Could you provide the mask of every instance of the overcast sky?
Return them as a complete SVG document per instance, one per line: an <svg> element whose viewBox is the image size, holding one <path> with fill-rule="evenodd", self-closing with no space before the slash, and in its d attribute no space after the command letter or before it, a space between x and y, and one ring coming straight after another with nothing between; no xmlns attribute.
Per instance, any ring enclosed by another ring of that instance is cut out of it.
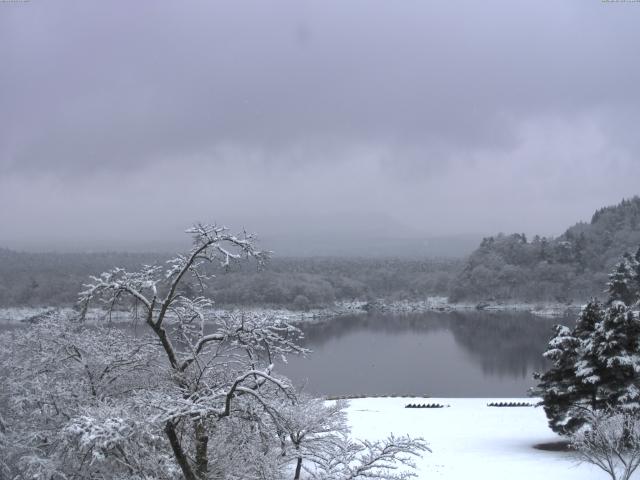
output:
<svg viewBox="0 0 640 480"><path fill-rule="evenodd" d="M369 235L412 237L511 231L557 235L575 221L589 219L594 209L640 193L640 3L604 3L599 0L527 1L467 0L167 1L31 1L24 3L0 2L0 246L34 250L159 248L172 243L192 221L209 220L257 231L267 237L320 235L338 242L343 234L352 241L354 231Z"/></svg>

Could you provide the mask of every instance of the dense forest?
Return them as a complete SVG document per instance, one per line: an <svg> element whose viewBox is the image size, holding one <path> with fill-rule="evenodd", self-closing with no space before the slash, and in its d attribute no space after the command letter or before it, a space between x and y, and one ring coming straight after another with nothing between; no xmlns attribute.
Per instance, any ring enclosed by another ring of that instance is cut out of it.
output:
<svg viewBox="0 0 640 480"><path fill-rule="evenodd" d="M260 271L241 263L229 269L217 268L214 272L217 276L208 283L208 293L220 306L239 305L255 305L293 308L302 310L326 305L339 300L384 298L398 300L422 298L426 295L447 295L453 281L462 266L462 260L448 259L345 258L330 257L286 258L273 257ZM0 307L31 306L68 306L75 302L83 283L87 282L90 275L98 274L114 265L128 269L135 269L144 264L155 264L167 256L160 254L109 253L90 254L26 253L0 249Z"/></svg>
<svg viewBox="0 0 640 480"><path fill-rule="evenodd" d="M580 302L600 293L609 273L624 251L635 251L640 243L640 197L634 197L617 205L597 210L589 223L578 223L556 238L536 236L529 240L524 234L499 235L483 239L481 245L466 259L427 258L419 259L402 258L286 257L273 257L260 271L241 264L229 269L218 268L214 279L209 282L207 294L212 296L219 306L254 305L306 309L325 306L335 301L360 299L416 300L431 296L448 296L454 301L530 301ZM167 256L159 253L29 253L0 249L0 307L72 305L76 300L78 292L91 275L97 274L115 265L128 269L156 263Z"/></svg>
<svg viewBox="0 0 640 480"><path fill-rule="evenodd" d="M640 242L640 197L634 197L619 204L596 211L589 223L584 222L578 223L556 238L535 237L529 241L524 234L500 235L484 239L478 249L471 254L461 272L452 284L451 300L518 300L531 301L548 300L564 302L586 300L592 296L601 294L609 272L625 251L635 252Z"/></svg>

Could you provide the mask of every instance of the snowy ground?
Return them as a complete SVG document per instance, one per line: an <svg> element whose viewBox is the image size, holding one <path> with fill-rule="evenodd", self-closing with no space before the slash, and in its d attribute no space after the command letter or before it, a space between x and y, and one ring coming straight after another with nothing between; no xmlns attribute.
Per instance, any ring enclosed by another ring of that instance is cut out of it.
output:
<svg viewBox="0 0 640 480"><path fill-rule="evenodd" d="M595 480L608 478L605 473L588 465L578 465L567 452L542 451L533 447L537 444L558 441L559 437L548 429L544 413L541 408L524 407L506 408L487 407L487 403L511 401L532 403L532 399L511 399L375 398L350 400L348 415L354 438L383 439L387 434L421 436L429 443L434 453L427 453L418 462L418 479L473 480ZM403 407L409 403L440 403L451 407L439 409L407 409Z"/></svg>

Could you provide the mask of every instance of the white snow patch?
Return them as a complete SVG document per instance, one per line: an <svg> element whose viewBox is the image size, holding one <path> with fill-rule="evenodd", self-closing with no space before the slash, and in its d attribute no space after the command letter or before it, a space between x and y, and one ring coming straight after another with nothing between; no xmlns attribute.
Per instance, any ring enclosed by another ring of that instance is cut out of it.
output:
<svg viewBox="0 0 640 480"><path fill-rule="evenodd" d="M398 436L408 434L414 437L422 437L429 443L434 453L427 453L417 461L418 479L471 480L556 480L590 480L605 479L606 475L596 468L585 464L578 465L569 453L536 449L533 445L556 442L562 439L548 428L543 408L525 407L488 407L487 403L511 401L537 403L529 398L525 399L399 398L366 398L349 401L348 416L354 438L383 439L391 432ZM423 409L404 409L407 403L437 403L450 406L445 408Z"/></svg>

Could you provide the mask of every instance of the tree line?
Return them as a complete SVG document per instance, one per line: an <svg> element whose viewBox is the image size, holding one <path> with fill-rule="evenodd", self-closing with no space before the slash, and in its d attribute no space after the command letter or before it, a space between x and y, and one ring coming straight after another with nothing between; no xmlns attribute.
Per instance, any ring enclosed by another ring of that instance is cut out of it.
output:
<svg viewBox="0 0 640 480"><path fill-rule="evenodd" d="M607 274L625 251L632 249L640 243L640 197L634 197L617 205L597 210L589 223L577 223L557 238L535 237L529 239L523 234L499 235L485 238L477 250L470 255L458 276L451 283L450 297L453 301L464 300L508 300L574 302L586 301L591 297L602 293L602 286L607 280Z"/></svg>
<svg viewBox="0 0 640 480"><path fill-rule="evenodd" d="M527 301L582 302L602 293L602 286L607 280L607 274L623 252L640 243L640 197L634 197L617 205L597 210L589 223L578 223L556 238L536 236L530 239L524 234L498 235L485 238L477 249L466 259L429 258L352 258L334 257L282 258L275 256L259 271L246 265L211 266L209 272L217 275L208 285L207 294L215 298L218 306L263 306L284 307L302 310L329 305L336 301L384 299L389 301L402 300L421 300L429 296L447 296L453 301ZM0 306L67 306L76 302L76 294L87 277L115 265L130 269L157 262L164 255L156 253L29 253L0 249Z"/></svg>
<svg viewBox="0 0 640 480"><path fill-rule="evenodd" d="M207 294L216 300L217 306L231 306L236 305L285 307L302 310L325 306L337 301L362 300L382 298L395 300L420 299L430 295L446 295L463 262L457 259L335 258L329 257L292 258L273 257L259 269L245 264L231 264L227 266L211 265L206 267L208 273L216 275L207 285ZM73 254L17 252L0 248L0 306L68 306L77 302L77 294L89 275L94 275L115 265L128 269L137 269L146 264L154 264L163 257L159 253L81 253Z"/></svg>

